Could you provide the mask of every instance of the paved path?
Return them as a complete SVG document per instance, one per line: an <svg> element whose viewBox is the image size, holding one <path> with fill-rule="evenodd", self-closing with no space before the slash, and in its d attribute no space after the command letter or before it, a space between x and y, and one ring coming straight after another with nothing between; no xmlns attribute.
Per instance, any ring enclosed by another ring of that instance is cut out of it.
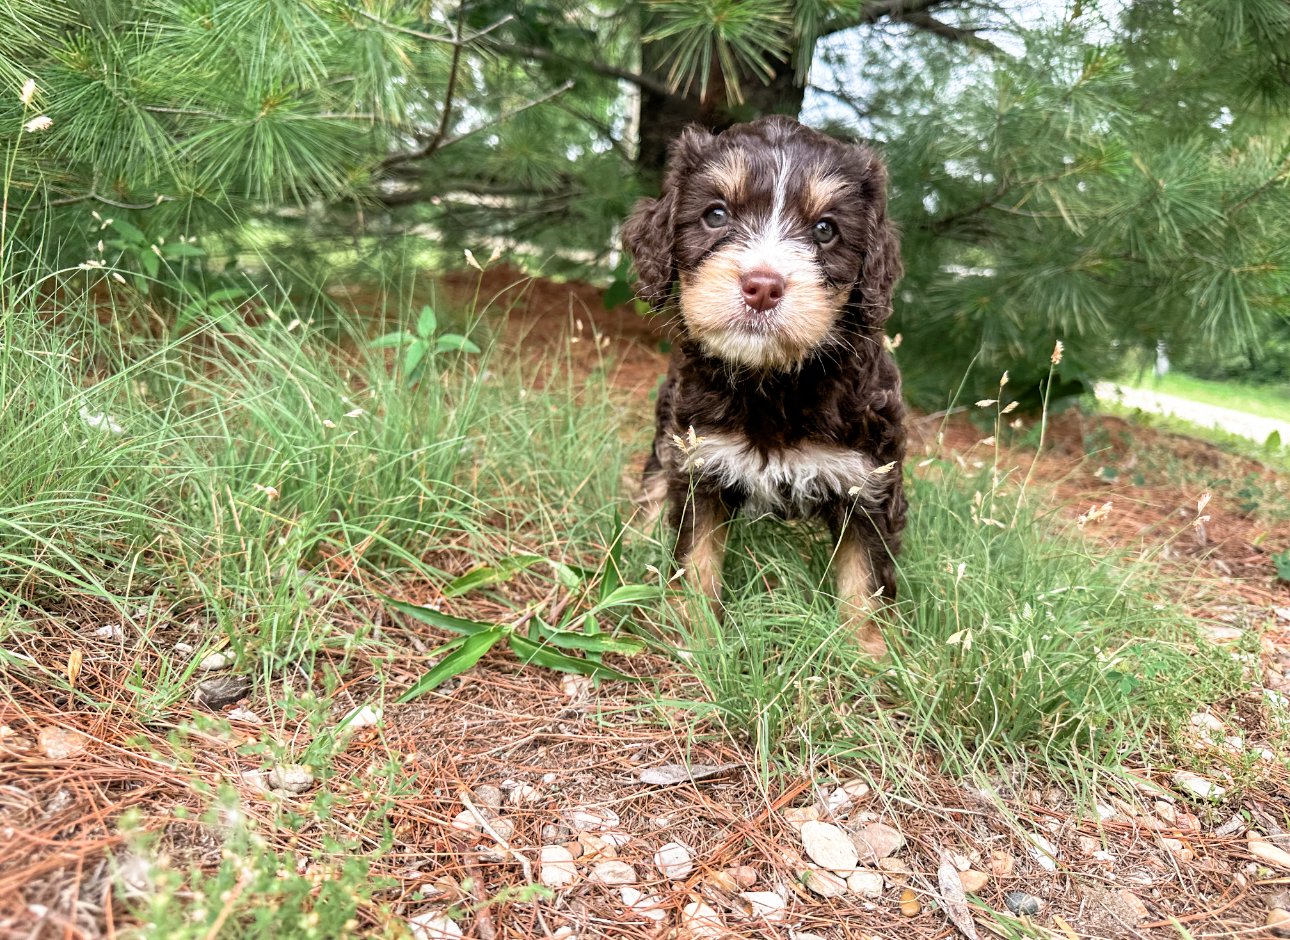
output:
<svg viewBox="0 0 1290 940"><path fill-rule="evenodd" d="M1240 411L1202 403L1146 389L1118 386L1111 383L1097 383L1095 390L1097 398L1115 402L1147 412L1173 416L1203 427L1215 427L1228 433L1246 437L1260 443L1264 443L1273 431L1278 431L1283 444L1290 443L1290 421L1267 418Z"/></svg>

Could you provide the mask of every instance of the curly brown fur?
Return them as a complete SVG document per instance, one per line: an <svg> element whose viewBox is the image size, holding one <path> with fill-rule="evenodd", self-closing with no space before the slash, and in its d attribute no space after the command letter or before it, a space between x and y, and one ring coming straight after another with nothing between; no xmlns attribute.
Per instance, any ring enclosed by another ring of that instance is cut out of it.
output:
<svg viewBox="0 0 1290 940"><path fill-rule="evenodd" d="M895 567L906 511L901 476L905 439L899 372L882 339L895 283L902 273L897 234L886 214L886 171L878 156L867 147L838 141L777 116L733 127L719 135L690 127L673 144L660 198L642 200L624 227L624 242L635 258L640 296L675 317L677 338L667 376L658 394L655 441L645 467L645 498L665 501L677 536L677 557L696 585L718 600L725 523L737 512L826 520L836 541L834 564L843 615L865 649L879 656L886 647L869 618L876 595L889 601L896 593Z"/></svg>

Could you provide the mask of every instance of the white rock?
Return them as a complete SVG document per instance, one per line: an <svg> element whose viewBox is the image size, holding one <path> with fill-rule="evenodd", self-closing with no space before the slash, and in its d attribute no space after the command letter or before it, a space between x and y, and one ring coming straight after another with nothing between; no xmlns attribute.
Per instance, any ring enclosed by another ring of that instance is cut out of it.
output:
<svg viewBox="0 0 1290 940"><path fill-rule="evenodd" d="M1290 871L1290 853L1273 844L1256 831L1251 830L1247 838L1247 844L1250 854L1264 863L1283 870Z"/></svg>
<svg viewBox="0 0 1290 940"><path fill-rule="evenodd" d="M439 912L429 912L409 918L409 923L413 940L458 940L464 936L460 928L454 921Z"/></svg>
<svg viewBox="0 0 1290 940"><path fill-rule="evenodd" d="M1215 716L1206 712L1200 712L1193 714L1190 718L1190 724L1194 727L1218 733L1222 733L1225 729L1223 722Z"/></svg>
<svg viewBox="0 0 1290 940"><path fill-rule="evenodd" d="M561 675L561 686L563 694L571 700L579 700L589 696L593 687L593 681L590 677L569 673Z"/></svg>
<svg viewBox="0 0 1290 940"><path fill-rule="evenodd" d="M94 630L94 635L100 637L116 640L123 639L123 630L120 624L114 623L100 626Z"/></svg>
<svg viewBox="0 0 1290 940"><path fill-rule="evenodd" d="M746 901L750 908L748 916L770 922L782 922L787 918L786 901L773 891L741 892L739 897Z"/></svg>
<svg viewBox="0 0 1290 940"><path fill-rule="evenodd" d="M269 770L265 778L266 782L270 788L298 794L303 793L312 788L315 783L314 775L308 767L298 764L288 764L275 767Z"/></svg>
<svg viewBox="0 0 1290 940"><path fill-rule="evenodd" d="M482 827L479 820L475 814L468 810L464 810L455 816L450 825L455 829L465 832L483 832Z"/></svg>
<svg viewBox="0 0 1290 940"><path fill-rule="evenodd" d="M668 842L659 849L654 855L654 863L661 874L669 880L675 881L683 879L693 870L693 863L691 850L686 846L678 842Z"/></svg>
<svg viewBox="0 0 1290 940"><path fill-rule="evenodd" d="M638 888L629 885L625 885L620 888L620 895L625 905L635 913L648 919L660 923L666 919L667 913L662 900L655 895L642 893Z"/></svg>
<svg viewBox="0 0 1290 940"><path fill-rule="evenodd" d="M799 876L803 884L811 891L825 898L839 897L847 892L847 882L830 871L815 869L806 869Z"/></svg>
<svg viewBox="0 0 1290 940"><path fill-rule="evenodd" d="M548 887L555 888L564 887L574 882L578 876L571 851L561 845L544 845L540 851L540 881Z"/></svg>
<svg viewBox="0 0 1290 940"><path fill-rule="evenodd" d="M567 822L574 831L589 832L617 828L620 821L619 816L612 810L605 808L597 808L579 807L568 812L565 817Z"/></svg>
<svg viewBox="0 0 1290 940"><path fill-rule="evenodd" d="M631 842L632 837L628 832L614 830L604 832L599 835L599 839L604 843L615 848L620 848Z"/></svg>
<svg viewBox="0 0 1290 940"><path fill-rule="evenodd" d="M859 870L852 873L846 880L847 888L850 892L866 898L877 898L883 893L884 885L884 877L880 872L869 870Z"/></svg>
<svg viewBox="0 0 1290 940"><path fill-rule="evenodd" d="M530 804L538 802L542 797L541 790L527 783L517 783L510 791L508 799L511 804L517 806Z"/></svg>
<svg viewBox="0 0 1290 940"><path fill-rule="evenodd" d="M681 924L683 928L689 931L692 937L704 940L716 940L725 936L727 931L724 923L718 912L705 903L698 900L685 905L681 915Z"/></svg>
<svg viewBox="0 0 1290 940"><path fill-rule="evenodd" d="M378 707L368 704L353 710L342 720L341 725L344 729L353 731L375 726L380 722L383 716L383 711Z"/></svg>
<svg viewBox="0 0 1290 940"><path fill-rule="evenodd" d="M259 715L252 710L244 707L237 707L230 710L226 715L229 720L242 722L255 725L263 724L263 720Z"/></svg>
<svg viewBox="0 0 1290 940"><path fill-rule="evenodd" d="M1186 771L1178 771L1173 776L1173 782L1180 789L1201 799L1214 800L1220 799L1226 793L1226 788L1219 785L1197 774Z"/></svg>
<svg viewBox="0 0 1290 940"><path fill-rule="evenodd" d="M209 672L218 671L229 667L234 663L235 657L223 651L217 651L209 654L202 658L197 667L200 671Z"/></svg>
<svg viewBox="0 0 1290 940"><path fill-rule="evenodd" d="M872 864L893 854L905 845L905 838L900 832L892 827L879 823L873 823L852 834L850 839L860 861Z"/></svg>
<svg viewBox="0 0 1290 940"><path fill-rule="evenodd" d="M1051 872L1057 870L1057 863L1058 851L1055 846L1039 833L1028 833L1027 838L1032 843L1028 850L1028 854L1044 869Z"/></svg>
<svg viewBox="0 0 1290 940"><path fill-rule="evenodd" d="M594 865L589 876L590 880L609 885L622 885L635 884L637 880L637 874L632 865L615 859L610 859L598 862Z"/></svg>
<svg viewBox="0 0 1290 940"><path fill-rule="evenodd" d="M801 836L804 848L810 859L823 868L835 871L839 870L848 871L854 869L858 860L858 852L850 837L841 829L833 824L817 821L808 821L801 827Z"/></svg>
<svg viewBox="0 0 1290 940"><path fill-rule="evenodd" d="M820 815L818 807L814 806L807 807L791 807L784 810L783 816L786 823L799 831L805 823L818 820Z"/></svg>

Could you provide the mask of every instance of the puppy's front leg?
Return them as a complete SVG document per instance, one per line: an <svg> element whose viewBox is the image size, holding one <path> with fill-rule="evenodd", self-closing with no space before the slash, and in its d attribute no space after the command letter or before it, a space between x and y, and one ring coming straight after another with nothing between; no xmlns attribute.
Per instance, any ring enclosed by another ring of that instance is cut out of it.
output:
<svg viewBox="0 0 1290 940"><path fill-rule="evenodd" d="M881 596L875 597L878 585L886 581L875 568L874 550L858 529L858 525L854 522L846 525L838 535L833 563L842 625L862 650L877 660L887 656L887 647L880 628L872 617L881 603Z"/></svg>
<svg viewBox="0 0 1290 940"><path fill-rule="evenodd" d="M688 480L685 491L673 494L673 505L678 510L676 559L685 570L688 583L707 597L714 611L718 613L721 596L721 575L726 543L727 525L731 516L730 507L719 493L688 487Z"/></svg>

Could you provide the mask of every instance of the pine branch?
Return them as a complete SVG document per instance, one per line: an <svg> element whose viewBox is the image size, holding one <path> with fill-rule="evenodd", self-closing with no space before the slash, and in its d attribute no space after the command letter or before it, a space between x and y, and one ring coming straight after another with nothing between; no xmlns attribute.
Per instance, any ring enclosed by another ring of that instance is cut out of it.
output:
<svg viewBox="0 0 1290 940"><path fill-rule="evenodd" d="M653 94L662 97L677 100L684 100L682 96L677 95L668 84L645 75L595 60L585 60L540 47L507 43L493 40L488 43L490 47L541 61L561 61L587 70L595 74L625 81Z"/></svg>
<svg viewBox="0 0 1290 940"><path fill-rule="evenodd" d="M967 46L1001 60L1012 60L1011 56L1000 47L978 35L975 29L954 26L937 19L923 10L900 14L893 14L891 18L893 22L904 22L938 36Z"/></svg>

